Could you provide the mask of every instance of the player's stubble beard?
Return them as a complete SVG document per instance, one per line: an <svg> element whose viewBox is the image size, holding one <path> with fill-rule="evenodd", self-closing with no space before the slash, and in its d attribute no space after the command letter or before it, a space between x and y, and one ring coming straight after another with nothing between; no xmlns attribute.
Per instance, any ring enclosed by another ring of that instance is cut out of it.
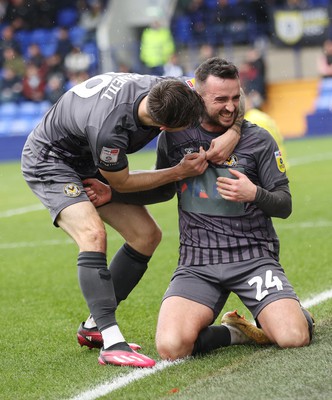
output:
<svg viewBox="0 0 332 400"><path fill-rule="evenodd" d="M225 110L223 110L213 115L205 114L202 124L203 128L207 130L212 132L225 133L234 123L237 117L239 112L239 108L237 108L231 113L230 113ZM224 119L228 119L228 115L233 117L229 118L229 122L225 122Z"/></svg>

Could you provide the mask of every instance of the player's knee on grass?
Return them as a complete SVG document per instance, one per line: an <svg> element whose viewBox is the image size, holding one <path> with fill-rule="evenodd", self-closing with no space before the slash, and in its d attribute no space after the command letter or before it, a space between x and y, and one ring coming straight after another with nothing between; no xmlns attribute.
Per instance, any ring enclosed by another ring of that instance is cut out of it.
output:
<svg viewBox="0 0 332 400"><path fill-rule="evenodd" d="M90 311L96 323L99 330L101 331L111 326L116 324L115 311L117 306L111 274L107 267L105 254L98 252L81 252L78 257L78 276L81 289Z"/></svg>
<svg viewBox="0 0 332 400"><path fill-rule="evenodd" d="M173 361L174 360L183 358L191 355L193 350L194 345L194 341L189 338L181 337L177 334L170 335L157 333L156 344L157 351L161 358L165 360L169 360Z"/></svg>
<svg viewBox="0 0 332 400"><path fill-rule="evenodd" d="M308 316L302 309L305 317L305 322L299 321L295 324L288 326L288 329L278 334L276 339L276 343L279 347L284 348L290 348L301 347L309 345L312 337L312 331L313 325L311 325L313 321L309 313L307 312ZM309 322L309 316L310 318L310 325Z"/></svg>

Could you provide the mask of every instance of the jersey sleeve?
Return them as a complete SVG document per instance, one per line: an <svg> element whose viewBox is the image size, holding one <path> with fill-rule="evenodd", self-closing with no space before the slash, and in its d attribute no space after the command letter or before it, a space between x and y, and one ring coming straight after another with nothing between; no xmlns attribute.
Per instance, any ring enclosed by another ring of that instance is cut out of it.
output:
<svg viewBox="0 0 332 400"><path fill-rule="evenodd" d="M168 155L167 137L165 131L162 131L158 138L157 145L157 157L156 162L155 169L160 169L167 168L171 167Z"/></svg>
<svg viewBox="0 0 332 400"><path fill-rule="evenodd" d="M116 124L116 119L110 114L103 124L97 135L96 146L97 166L102 170L113 172L121 171L128 166L127 150L129 141L128 132L123 129L119 129Z"/></svg>
<svg viewBox="0 0 332 400"><path fill-rule="evenodd" d="M286 174L286 170L282 155L274 138L264 129L256 127L261 130L259 137L260 139L255 150L255 156L257 164L258 178L262 188L268 190L273 190L282 185L287 185L289 181Z"/></svg>

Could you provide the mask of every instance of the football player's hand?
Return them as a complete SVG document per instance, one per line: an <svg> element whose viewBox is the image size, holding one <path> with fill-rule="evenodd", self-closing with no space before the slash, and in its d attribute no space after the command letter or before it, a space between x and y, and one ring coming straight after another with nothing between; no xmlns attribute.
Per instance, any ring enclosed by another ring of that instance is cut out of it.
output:
<svg viewBox="0 0 332 400"><path fill-rule="evenodd" d="M208 163L206 159L206 153L201 146L198 153L194 153L186 154L178 165L179 167L179 179L201 175L205 171L208 166Z"/></svg>
<svg viewBox="0 0 332 400"><path fill-rule="evenodd" d="M112 196L112 192L110 186L105 184L97 179L93 178L89 178L84 180L83 181L84 189L93 205L97 207L101 206L111 201Z"/></svg>
<svg viewBox="0 0 332 400"><path fill-rule="evenodd" d="M240 138L239 134L235 130L231 128L223 134L219 136L211 141L210 148L206 152L207 160L211 161L212 163L221 165L230 157Z"/></svg>
<svg viewBox="0 0 332 400"><path fill-rule="evenodd" d="M217 177L217 190L221 197L227 200L237 202L252 202L255 200L257 189L256 185L251 182L247 176L242 173L238 171L233 169L229 169L229 171L236 179L229 178L225 177Z"/></svg>

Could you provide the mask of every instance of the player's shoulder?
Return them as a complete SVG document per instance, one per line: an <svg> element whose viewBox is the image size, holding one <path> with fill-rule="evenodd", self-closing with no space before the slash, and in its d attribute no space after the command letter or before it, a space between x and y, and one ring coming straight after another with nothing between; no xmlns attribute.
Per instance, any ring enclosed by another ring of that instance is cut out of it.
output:
<svg viewBox="0 0 332 400"><path fill-rule="evenodd" d="M244 119L242 126L242 132L259 137L261 135L265 136L268 132L266 129L256 123L250 121L246 119Z"/></svg>
<svg viewBox="0 0 332 400"><path fill-rule="evenodd" d="M264 128L252 122L245 120L244 119L242 126L242 133L241 138L246 141L250 142L253 145L258 145L262 144L267 146L271 144L274 140L271 134Z"/></svg>

